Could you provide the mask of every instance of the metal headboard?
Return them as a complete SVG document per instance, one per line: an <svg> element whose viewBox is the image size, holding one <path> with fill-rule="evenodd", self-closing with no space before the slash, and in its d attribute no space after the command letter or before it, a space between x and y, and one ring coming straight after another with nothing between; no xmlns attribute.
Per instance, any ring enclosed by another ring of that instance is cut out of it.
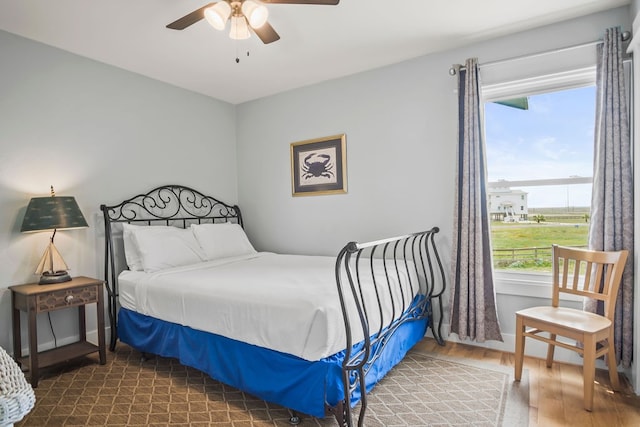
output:
<svg viewBox="0 0 640 427"><path fill-rule="evenodd" d="M103 213L105 230L105 280L108 297L108 312L111 329L110 349L114 352L118 336L117 332L118 286L118 275L125 267L121 268L117 261L123 252L116 244L114 237L121 232L121 226L116 228L116 224L129 223L144 225L170 225L185 228L192 224L230 222L238 223L243 226L241 213L238 205L230 205L210 196L205 195L198 191L181 185L168 185L158 187L145 194L140 194L115 205L109 206L103 204L99 207Z"/></svg>

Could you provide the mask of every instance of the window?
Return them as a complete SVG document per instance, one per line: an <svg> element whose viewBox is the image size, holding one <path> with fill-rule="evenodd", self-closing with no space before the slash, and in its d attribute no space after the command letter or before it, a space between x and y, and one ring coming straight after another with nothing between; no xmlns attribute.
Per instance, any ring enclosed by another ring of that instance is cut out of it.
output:
<svg viewBox="0 0 640 427"><path fill-rule="evenodd" d="M590 212L578 208L589 207L593 166L593 149L595 117L596 71L593 45L587 45L488 64L481 68L482 93L488 178L491 184L487 191L493 195L500 193L500 198L492 197L491 217L493 237L501 230L508 232L515 244L504 244L503 248L529 248L531 262L524 262L508 251L501 252L513 260L504 259L495 270L496 293L548 298L550 279L550 250L546 248L546 259L541 247L549 247L551 243L563 243L573 246L587 245ZM631 61L625 61L625 82L628 103L631 84ZM527 100L526 110L520 110L512 106L496 103L514 100ZM531 238L524 233L513 233L519 226L521 231L536 230L544 234L542 238ZM562 143L580 138L582 149L570 150ZM507 199L505 189L520 190L520 200ZM501 247L498 238L491 238L494 250ZM533 154L546 154L545 162L541 162ZM507 202L514 206L524 206L521 210L514 212ZM551 227L555 223L571 224L574 228L561 226ZM557 211L563 208L567 214L563 219ZM537 116L544 120L524 121ZM573 234L574 240L568 240L567 234ZM497 206L504 207L498 212Z"/></svg>
<svg viewBox="0 0 640 427"><path fill-rule="evenodd" d="M502 85L500 94L492 97L489 89L485 95L484 113L488 184L488 196L495 201L490 207L491 231L495 271L551 272L551 245L555 243L568 246L583 247L587 246L590 211L596 89L592 79L591 84L585 84L583 72L580 82L565 81L553 90L535 92L535 82L528 81L526 90L515 83L509 92L508 86ZM515 206L520 208L516 213Z"/></svg>
<svg viewBox="0 0 640 427"><path fill-rule="evenodd" d="M553 238L553 244L561 238L553 235L562 229L549 226L553 222L560 219L537 207L547 205L539 195L555 197L554 210L563 207L572 214L572 221L578 221L577 210L590 197L592 174L592 160L584 160L583 155L593 155L596 79L595 50L592 43L485 64L481 68L481 77L488 178L492 185L489 189L491 194L500 193L500 198L492 197L491 218L494 233L500 228L512 227L511 231L521 226L523 221L503 222L509 211L508 205L524 207L515 213L512 207L510 219L526 218L531 230L534 225L547 232L546 238ZM532 269L515 261L495 269L496 293L546 298L549 297L550 267L546 266L541 251L531 250L532 258L539 260ZM584 149L569 158L560 147L565 138L583 137ZM585 213L582 222L573 222L573 226L585 231L584 237L572 246L587 245L587 226L591 213ZM543 111L542 106L548 109L547 120L517 123L510 120L533 116ZM589 164L589 168L575 172L562 164L562 155L576 163ZM519 235L514 239L519 247L532 247L542 243L540 239L531 241L524 235ZM500 186L520 190L520 200L506 198L504 192L496 191ZM516 99L519 103L526 98L527 111L497 103ZM545 149L550 161L541 164L534 162L534 150L541 151ZM631 88L631 61L625 61L625 87ZM511 161L510 171L499 169L499 164ZM582 112L583 121L567 115L572 112ZM584 96L583 103L566 104L580 96ZM539 135L536 146L531 135ZM550 132L555 126L561 132ZM499 241L492 239L494 249ZM632 98L627 92L627 103Z"/></svg>

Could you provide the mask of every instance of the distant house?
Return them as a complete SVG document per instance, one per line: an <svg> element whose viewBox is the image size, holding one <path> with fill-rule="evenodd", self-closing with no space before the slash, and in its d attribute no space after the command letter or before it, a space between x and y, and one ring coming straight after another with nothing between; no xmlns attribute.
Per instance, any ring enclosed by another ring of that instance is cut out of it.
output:
<svg viewBox="0 0 640 427"><path fill-rule="evenodd" d="M503 187L493 187L488 190L488 204L490 215L492 220L510 222L515 222L528 219L528 193L518 189L514 189L507 186Z"/></svg>

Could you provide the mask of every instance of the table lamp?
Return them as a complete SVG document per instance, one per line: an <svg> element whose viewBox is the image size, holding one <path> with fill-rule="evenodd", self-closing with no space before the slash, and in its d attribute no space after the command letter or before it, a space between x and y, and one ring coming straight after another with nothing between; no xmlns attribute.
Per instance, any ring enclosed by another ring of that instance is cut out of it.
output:
<svg viewBox="0 0 640 427"><path fill-rule="evenodd" d="M51 185L51 197L33 197L29 203L21 227L21 232L53 231L50 242L41 259L35 272L40 278L39 284L51 284L69 281L72 279L67 271L68 268L62 257L54 245L54 237L58 229L65 229L86 228L88 225L74 197L57 197Z"/></svg>

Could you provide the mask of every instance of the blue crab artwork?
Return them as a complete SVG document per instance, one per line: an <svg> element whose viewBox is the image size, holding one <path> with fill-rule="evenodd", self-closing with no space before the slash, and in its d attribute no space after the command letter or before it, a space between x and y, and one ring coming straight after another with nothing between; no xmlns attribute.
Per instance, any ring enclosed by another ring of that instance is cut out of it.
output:
<svg viewBox="0 0 640 427"><path fill-rule="evenodd" d="M331 161L331 156L326 154L319 154L314 152L308 155L304 158L302 167L301 168L303 173L302 176L305 180L315 177L333 178L335 175L332 170L334 165Z"/></svg>

